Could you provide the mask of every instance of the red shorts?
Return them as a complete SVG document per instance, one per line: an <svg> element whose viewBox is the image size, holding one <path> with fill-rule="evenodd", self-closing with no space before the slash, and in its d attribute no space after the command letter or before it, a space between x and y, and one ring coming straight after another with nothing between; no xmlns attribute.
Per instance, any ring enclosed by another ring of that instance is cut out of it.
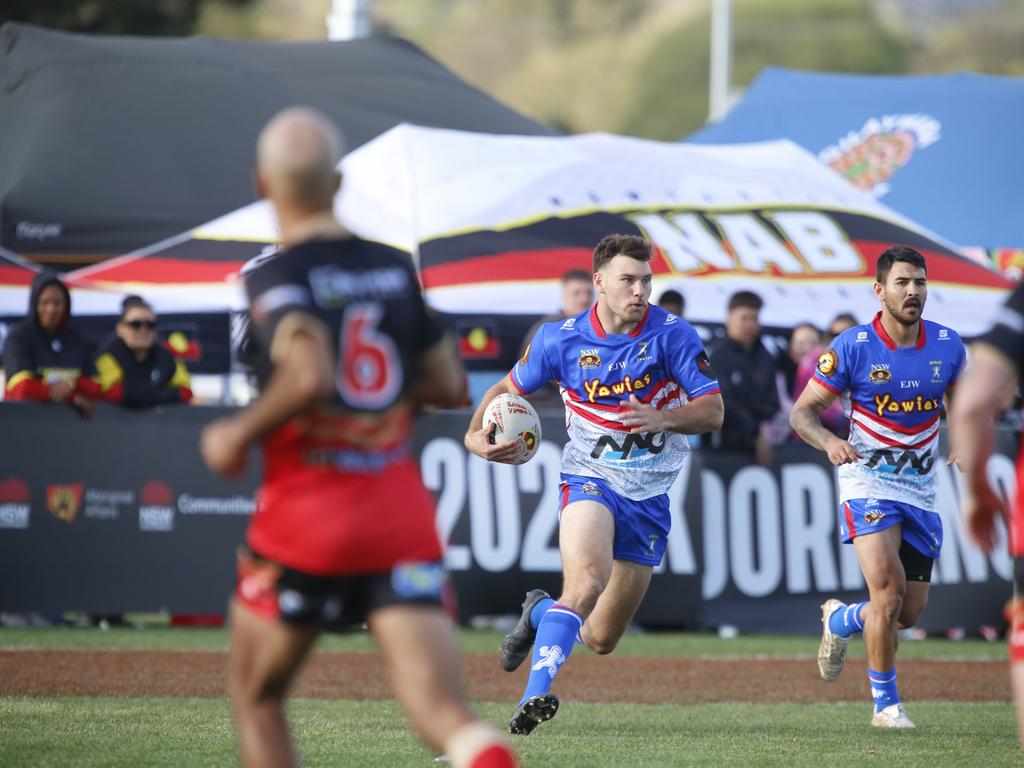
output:
<svg viewBox="0 0 1024 768"><path fill-rule="evenodd" d="M263 557L287 567L311 574L324 576L385 572L401 562L432 562L442 559L442 550L436 529L434 500L423 485L417 469L410 458L404 458L374 472L345 472L318 466L291 467L286 471L268 471L268 479L261 487L247 537L248 546Z"/></svg>

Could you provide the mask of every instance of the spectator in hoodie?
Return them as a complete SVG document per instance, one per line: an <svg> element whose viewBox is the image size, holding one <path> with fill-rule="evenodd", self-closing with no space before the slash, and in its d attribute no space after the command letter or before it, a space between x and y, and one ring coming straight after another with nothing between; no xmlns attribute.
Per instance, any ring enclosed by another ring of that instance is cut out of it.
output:
<svg viewBox="0 0 1024 768"><path fill-rule="evenodd" d="M71 324L71 303L69 291L55 273L43 271L32 282L27 319L15 327L7 337L2 356L2 364L6 377L5 399L13 401L33 401L71 404L86 414L91 414L100 389L90 377L90 356L86 344Z"/></svg>

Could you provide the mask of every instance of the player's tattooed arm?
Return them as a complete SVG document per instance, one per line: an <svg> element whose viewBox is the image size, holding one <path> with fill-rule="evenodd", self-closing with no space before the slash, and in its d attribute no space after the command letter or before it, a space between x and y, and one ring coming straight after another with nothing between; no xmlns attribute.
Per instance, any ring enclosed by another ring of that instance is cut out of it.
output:
<svg viewBox="0 0 1024 768"><path fill-rule="evenodd" d="M838 465L856 462L861 456L849 442L840 438L822 425L820 416L834 401L838 395L811 379L794 405L790 415L790 425L807 444L826 453L833 464Z"/></svg>

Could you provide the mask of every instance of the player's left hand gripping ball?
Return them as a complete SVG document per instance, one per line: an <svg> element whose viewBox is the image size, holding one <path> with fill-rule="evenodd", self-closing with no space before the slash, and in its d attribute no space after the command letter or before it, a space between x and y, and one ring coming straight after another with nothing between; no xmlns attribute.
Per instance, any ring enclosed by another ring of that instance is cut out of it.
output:
<svg viewBox="0 0 1024 768"><path fill-rule="evenodd" d="M485 429L490 429L493 423L492 441L497 444L507 441L516 441L519 446L518 456L509 463L522 464L530 460L536 453L539 447L541 438L541 427L539 417L533 406L524 398L514 394L501 394L494 398L488 405L485 411L483 420Z"/></svg>

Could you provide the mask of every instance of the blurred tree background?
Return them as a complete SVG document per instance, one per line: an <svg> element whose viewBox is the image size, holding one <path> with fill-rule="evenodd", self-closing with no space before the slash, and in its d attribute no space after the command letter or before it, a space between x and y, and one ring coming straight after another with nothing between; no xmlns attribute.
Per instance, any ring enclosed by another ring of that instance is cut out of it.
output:
<svg viewBox="0 0 1024 768"><path fill-rule="evenodd" d="M408 38L472 84L522 112L567 132L606 131L666 140L678 139L701 127L707 116L711 0L371 0L375 32ZM1024 76L1024 0L733 0L733 87L737 95L767 65L813 70L872 73L937 73L963 70ZM0 11L0 21L15 18L64 29L117 34L202 34L225 37L288 40L324 40L330 0L6 0Z"/></svg>

